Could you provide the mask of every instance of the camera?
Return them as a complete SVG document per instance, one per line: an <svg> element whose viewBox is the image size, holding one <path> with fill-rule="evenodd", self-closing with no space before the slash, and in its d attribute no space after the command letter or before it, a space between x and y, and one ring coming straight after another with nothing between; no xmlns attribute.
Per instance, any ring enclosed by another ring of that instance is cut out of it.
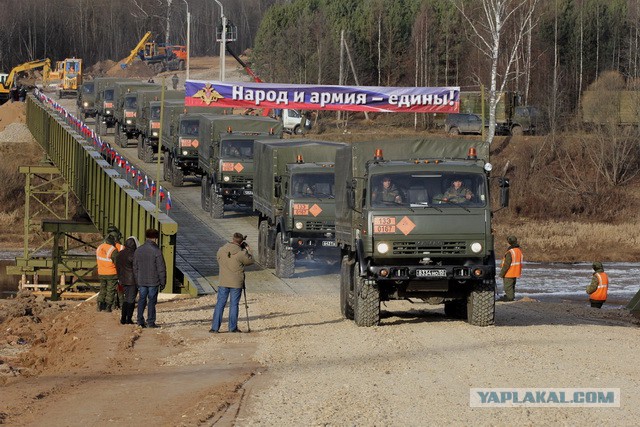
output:
<svg viewBox="0 0 640 427"><path fill-rule="evenodd" d="M240 243L240 247L243 249L246 249L247 245L246 241L247 237L245 234L243 237L243 240L241 244Z"/></svg>

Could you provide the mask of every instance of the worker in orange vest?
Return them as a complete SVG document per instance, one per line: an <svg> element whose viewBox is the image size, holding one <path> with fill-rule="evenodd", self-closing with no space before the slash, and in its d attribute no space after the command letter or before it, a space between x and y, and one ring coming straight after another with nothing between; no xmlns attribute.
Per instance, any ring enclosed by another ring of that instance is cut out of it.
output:
<svg viewBox="0 0 640 427"><path fill-rule="evenodd" d="M118 283L118 279L116 267L116 263L118 252L114 236L110 233L106 237L103 243L99 245L96 251L96 255L98 271L98 275L100 280L100 290L98 295L97 310L111 312L115 297L116 287Z"/></svg>
<svg viewBox="0 0 640 427"><path fill-rule="evenodd" d="M515 287L517 279L521 276L523 258L523 254L516 237L511 235L507 237L507 241L510 245L503 259L500 275L503 279L505 295L500 298L499 301L514 301L515 297Z"/></svg>
<svg viewBox="0 0 640 427"><path fill-rule="evenodd" d="M607 273L605 273L601 262L594 262L592 265L594 271L591 282L586 289L587 294L589 294L589 299L592 307L597 308L601 308L603 304L607 299L608 287L609 282Z"/></svg>

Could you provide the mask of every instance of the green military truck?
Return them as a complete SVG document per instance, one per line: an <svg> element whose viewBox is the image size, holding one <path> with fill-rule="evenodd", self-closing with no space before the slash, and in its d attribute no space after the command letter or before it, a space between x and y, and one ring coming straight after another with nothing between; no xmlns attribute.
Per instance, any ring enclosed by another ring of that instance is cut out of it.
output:
<svg viewBox="0 0 640 427"><path fill-rule="evenodd" d="M138 141L137 148L138 158L148 163L152 162L155 154L157 153L157 147L160 131L160 127L161 99L162 95L161 90L141 90L137 92L137 107L136 122L135 126L138 134ZM184 106L184 91L180 91L166 90L164 96L165 104L170 101L174 101L175 105Z"/></svg>
<svg viewBox="0 0 640 427"><path fill-rule="evenodd" d="M129 139L137 139L138 131L136 127L137 109L137 90L160 90L162 86L155 84L147 83L139 81L130 82L114 82L114 106L113 115L115 131L115 142L120 146L124 148L128 146Z"/></svg>
<svg viewBox="0 0 640 427"><path fill-rule="evenodd" d="M193 136L199 134L199 123L200 117L196 118L194 122L188 122L189 115L200 114L227 114L232 110L221 108L185 106L182 100L165 101L164 110L164 116L162 122L162 149L164 153L164 179L178 187L183 185L185 176L192 175L198 176L202 173L198 167L198 145L201 140L198 136L193 142Z"/></svg>
<svg viewBox="0 0 640 427"><path fill-rule="evenodd" d="M93 118L96 116L95 95L95 82L91 81L84 81L78 91L76 100L77 108L77 114L80 120L84 121L88 118Z"/></svg>
<svg viewBox="0 0 640 427"><path fill-rule="evenodd" d="M540 131L542 123L541 117L537 108L531 106L521 105L521 96L518 92L508 91L498 92L498 103L496 107L496 133L506 135L521 135L525 133L534 134ZM483 96L481 91L460 91L460 113L475 114L481 117L484 111L485 119L485 126L488 126L489 112L489 93L484 93L484 110L483 107ZM458 134L460 129L457 127L453 127L448 130L450 134Z"/></svg>
<svg viewBox="0 0 640 427"><path fill-rule="evenodd" d="M447 315L467 319L470 324L484 326L494 324L495 259L489 186L488 145L479 141L452 139L411 139L360 142L338 149L336 156L336 239L342 255L340 304L343 315L361 326L372 326L380 321L380 301L417 298L432 303L443 303ZM508 204L508 179L500 179L502 207ZM452 191L457 181L461 181L461 189ZM453 197L456 191L464 197Z"/></svg>
<svg viewBox="0 0 640 427"><path fill-rule="evenodd" d="M252 206L253 188L253 164L254 160L253 149L254 140L268 138L278 139L282 137L283 130L281 124L276 120L266 117L235 115L208 115L200 115L196 122L195 116L185 119L185 129L196 123L199 127L197 151L198 156L198 169L202 172L201 189L201 203L204 210L211 213L212 218L223 218L225 205Z"/></svg>
<svg viewBox="0 0 640 427"><path fill-rule="evenodd" d="M317 141L305 139L291 140L256 140L254 144L254 182L253 207L259 216L258 254L260 263L267 268L275 267L275 275L282 278L292 277L295 271L296 259L316 259L321 257L338 260L339 256L335 241L334 162L337 149L347 144L337 142Z"/></svg>
<svg viewBox="0 0 640 427"><path fill-rule="evenodd" d="M96 109L95 122L95 130L98 135L106 135L108 128L113 128L115 121L113 114L115 109L114 93L115 83L118 82L138 82L138 80L108 77L99 77L94 80L95 105Z"/></svg>

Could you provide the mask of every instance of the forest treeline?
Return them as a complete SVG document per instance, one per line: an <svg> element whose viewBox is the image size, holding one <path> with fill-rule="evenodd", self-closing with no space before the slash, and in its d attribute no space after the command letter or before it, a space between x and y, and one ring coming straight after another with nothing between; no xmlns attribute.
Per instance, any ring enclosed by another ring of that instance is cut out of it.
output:
<svg viewBox="0 0 640 427"><path fill-rule="evenodd" d="M284 83L339 84L341 33L361 85L407 86L436 86L455 85L471 90L490 83L491 60L480 50L479 37L488 37L483 5L502 3L508 8L524 3L516 15L527 7L534 7L527 34L518 41L513 64L506 76L506 89L520 91L526 103L537 106L559 118L574 111L582 92L606 70L618 70L629 82L639 76L640 0L477 0L220 0L226 17L238 28L238 40L232 44L238 53L253 47L252 64L263 80ZM126 56L146 31L151 31L155 40L184 45L186 38L186 13L188 8L192 18L191 50L193 55L217 55L216 26L220 24L220 6L213 0L4 0L5 10L12 12L0 29L0 66L6 73L13 66L26 61L46 57L56 60L71 56L82 57L88 65L104 59L118 60ZM506 21L502 33L500 62L508 61L509 47L518 35L516 20ZM354 74L345 59L343 66L343 84L355 84ZM476 33L460 11L460 5L479 23Z"/></svg>

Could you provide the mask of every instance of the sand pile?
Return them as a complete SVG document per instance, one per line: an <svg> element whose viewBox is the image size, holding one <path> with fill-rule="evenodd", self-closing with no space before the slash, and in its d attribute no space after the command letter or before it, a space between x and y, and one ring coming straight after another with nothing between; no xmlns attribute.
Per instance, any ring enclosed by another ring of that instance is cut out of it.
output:
<svg viewBox="0 0 640 427"><path fill-rule="evenodd" d="M135 60L124 69L121 67L120 63L115 63L106 73L107 76L112 77L119 77L128 78L132 77L141 78L147 78L155 76L155 72L144 62L137 60Z"/></svg>
<svg viewBox="0 0 640 427"><path fill-rule="evenodd" d="M107 71L113 67L116 63L111 60L103 60L105 61L100 61L91 66L85 69L85 75L92 75L95 77L101 77L106 75Z"/></svg>
<svg viewBox="0 0 640 427"><path fill-rule="evenodd" d="M25 103L19 102L7 102L0 106L0 133L10 124L15 123L26 123L26 114Z"/></svg>

